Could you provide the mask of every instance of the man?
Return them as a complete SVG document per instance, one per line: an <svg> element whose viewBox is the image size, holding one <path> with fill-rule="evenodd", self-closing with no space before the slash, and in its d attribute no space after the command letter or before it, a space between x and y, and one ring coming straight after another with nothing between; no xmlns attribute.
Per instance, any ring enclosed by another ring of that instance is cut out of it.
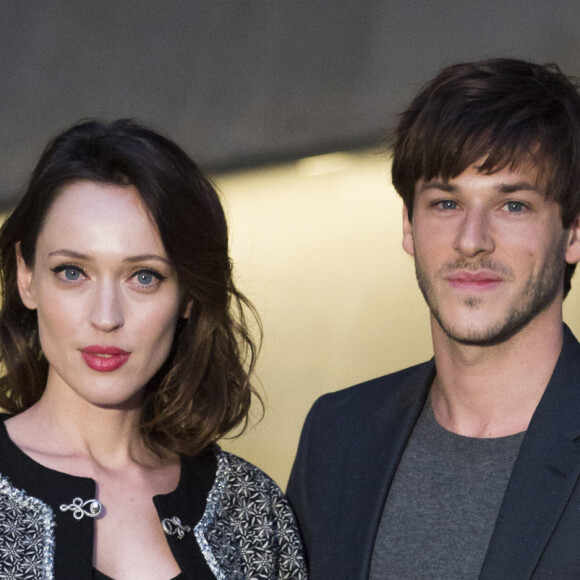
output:
<svg viewBox="0 0 580 580"><path fill-rule="evenodd" d="M425 86L399 120L393 156L393 184L404 200L403 249L415 258L417 280L430 310L434 360L319 399L307 418L288 490L304 537L313 580L466 579L580 578L580 345L562 321L562 306L576 264L580 259L580 97L573 83L554 66L545 67L517 60L499 59L450 66Z"/></svg>

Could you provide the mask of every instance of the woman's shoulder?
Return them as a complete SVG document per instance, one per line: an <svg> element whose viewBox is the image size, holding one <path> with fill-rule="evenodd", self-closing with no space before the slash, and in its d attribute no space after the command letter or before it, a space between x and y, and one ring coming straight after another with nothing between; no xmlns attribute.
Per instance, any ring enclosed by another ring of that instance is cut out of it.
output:
<svg viewBox="0 0 580 580"><path fill-rule="evenodd" d="M232 453L226 451L216 446L215 452L217 461L217 470L214 485L210 494L214 495L213 500L231 508L266 511L271 513L282 512L289 509L284 495L274 480L258 467L246 460Z"/></svg>
<svg viewBox="0 0 580 580"><path fill-rule="evenodd" d="M247 525L246 531L250 536L255 530L261 533L268 527L276 536L280 535L293 542L298 540L297 524L292 510L285 496L275 482L259 468L242 458L218 448L216 450L218 465L214 485L208 497L206 513L200 524L207 529L215 527L227 528L229 524L238 525L244 521ZM261 522L256 528L255 522Z"/></svg>
<svg viewBox="0 0 580 580"><path fill-rule="evenodd" d="M215 451L218 465L215 482L208 498L206 511L195 532L204 552L210 554L209 563L214 571L219 570L227 577L234 577L231 567L238 557L244 562L243 566L252 571L252 578L306 579L305 564L300 537L294 515L284 495L276 483L258 467L240 457L216 447Z"/></svg>
<svg viewBox="0 0 580 580"><path fill-rule="evenodd" d="M254 483L259 486L271 487L279 491L278 485L263 471L258 467L243 458L216 446L215 452L218 464L218 476L220 473L225 477L229 477L233 480L238 480L246 482L248 484Z"/></svg>

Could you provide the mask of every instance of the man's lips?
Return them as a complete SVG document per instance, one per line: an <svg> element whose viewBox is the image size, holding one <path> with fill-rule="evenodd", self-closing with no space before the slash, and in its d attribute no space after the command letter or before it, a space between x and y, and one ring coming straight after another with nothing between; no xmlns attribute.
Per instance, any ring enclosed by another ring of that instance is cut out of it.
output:
<svg viewBox="0 0 580 580"><path fill-rule="evenodd" d="M464 270L460 271L457 271L449 275L446 279L454 288L467 290L487 290L495 288L504 281L502 277L493 271L487 270L481 270L473 272Z"/></svg>
<svg viewBox="0 0 580 580"><path fill-rule="evenodd" d="M101 372L108 372L113 371L123 366L128 359L131 353L112 346L90 345L81 349L81 354L84 361L91 369Z"/></svg>

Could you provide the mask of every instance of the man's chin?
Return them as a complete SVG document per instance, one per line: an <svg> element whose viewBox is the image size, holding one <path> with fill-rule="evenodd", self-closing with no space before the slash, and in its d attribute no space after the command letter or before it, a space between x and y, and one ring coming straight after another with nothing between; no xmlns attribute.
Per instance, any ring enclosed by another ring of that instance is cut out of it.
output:
<svg viewBox="0 0 580 580"><path fill-rule="evenodd" d="M482 322L478 324L471 323L467 324L453 324L440 319L436 314L434 316L438 324L447 337L460 344L468 346L493 346L504 343L520 331L522 327L526 325L528 321L520 321L523 323L513 325L505 324L505 320L501 322Z"/></svg>

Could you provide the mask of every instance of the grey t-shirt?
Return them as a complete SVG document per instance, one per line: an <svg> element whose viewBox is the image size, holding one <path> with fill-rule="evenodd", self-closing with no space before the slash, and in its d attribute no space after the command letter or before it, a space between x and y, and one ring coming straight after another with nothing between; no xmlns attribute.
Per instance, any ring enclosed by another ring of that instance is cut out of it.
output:
<svg viewBox="0 0 580 580"><path fill-rule="evenodd" d="M425 579L466 580L478 578L508 481L525 433L499 438L473 438L461 436L445 430L436 422L429 398L410 437L386 501L375 544L371 565L370 580L418 580Z"/></svg>

